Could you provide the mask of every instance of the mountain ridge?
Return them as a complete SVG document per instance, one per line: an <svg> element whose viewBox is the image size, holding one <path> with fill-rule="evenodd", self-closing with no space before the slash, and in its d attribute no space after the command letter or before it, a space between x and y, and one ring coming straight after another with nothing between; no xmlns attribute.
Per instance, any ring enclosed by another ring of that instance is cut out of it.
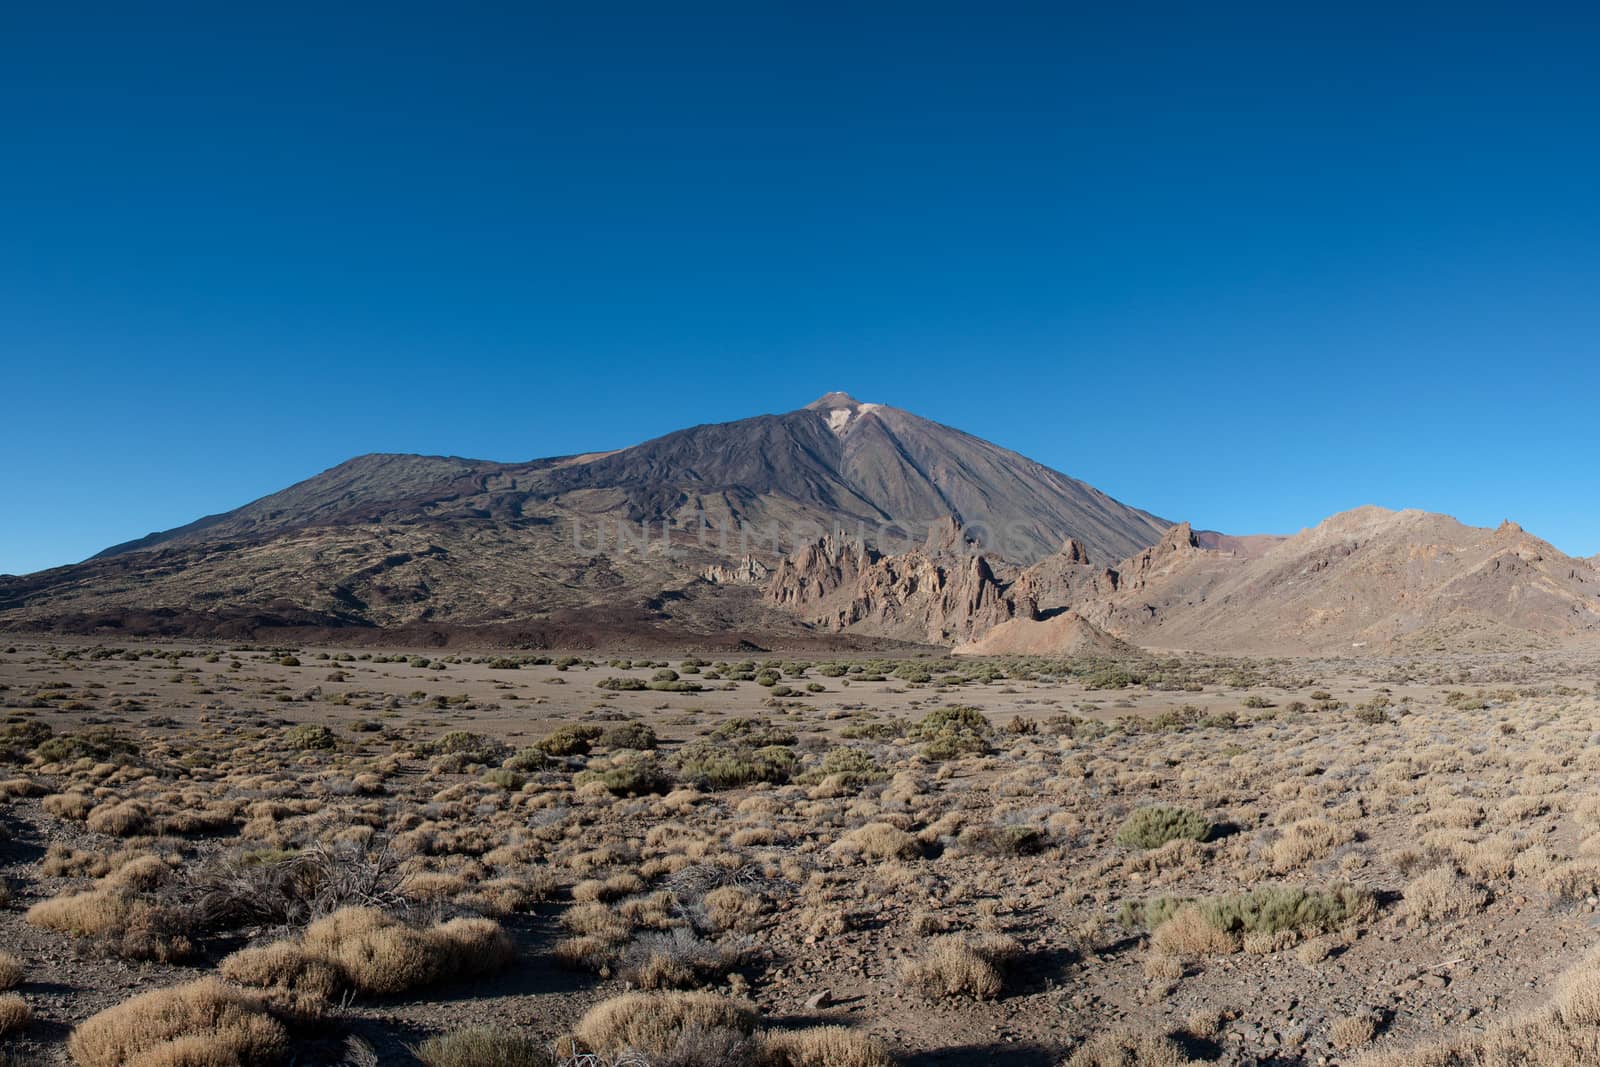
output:
<svg viewBox="0 0 1600 1067"><path fill-rule="evenodd" d="M625 448L514 462L394 453L366 453L234 509L109 547L83 563L0 580L0 626L111 630L130 618L171 631L208 627L234 630L277 625L394 628L411 625L496 626L585 612L641 625L695 629L793 627L791 617L763 605L755 587L732 576L759 570L743 558L753 552L771 564L814 531L843 527L886 541L917 541L954 511L976 529L994 531L1019 564L1045 557L1069 536L1108 557L1159 538L1167 522L997 445L887 405L864 404L845 394L829 394L796 411L689 427ZM730 539L755 531L754 545Z"/></svg>

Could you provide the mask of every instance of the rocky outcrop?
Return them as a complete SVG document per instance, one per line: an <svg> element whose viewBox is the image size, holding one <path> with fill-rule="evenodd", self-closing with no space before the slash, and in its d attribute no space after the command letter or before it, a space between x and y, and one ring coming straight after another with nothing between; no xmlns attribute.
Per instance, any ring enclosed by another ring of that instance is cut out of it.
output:
<svg viewBox="0 0 1600 1067"><path fill-rule="evenodd" d="M705 581L719 585L761 585L767 582L772 574L772 568L751 556L745 556L736 565L711 564L701 571L701 576Z"/></svg>
<svg viewBox="0 0 1600 1067"><path fill-rule="evenodd" d="M1105 632L1074 612L1064 611L1043 619L1015 618L995 626L980 638L955 647L957 655L997 655L1129 657L1140 655L1137 648Z"/></svg>
<svg viewBox="0 0 1600 1067"><path fill-rule="evenodd" d="M983 555L965 553L969 545L960 535L960 521L952 519L932 530L925 547L886 557L865 545L838 535L823 537L781 561L767 588L768 601L798 612L810 624L829 631L858 630L872 635L945 644L968 640L1017 615L1034 613L1031 601L1020 604L1007 594L1006 586Z"/></svg>

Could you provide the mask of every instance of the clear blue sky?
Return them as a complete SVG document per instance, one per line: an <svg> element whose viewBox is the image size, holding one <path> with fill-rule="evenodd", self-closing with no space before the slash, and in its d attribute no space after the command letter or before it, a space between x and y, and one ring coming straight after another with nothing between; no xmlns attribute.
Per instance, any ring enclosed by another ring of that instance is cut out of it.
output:
<svg viewBox="0 0 1600 1067"><path fill-rule="evenodd" d="M832 388L903 407L995 440L1162 515L1232 532L1292 531L1359 503L1423 507L1485 525L1510 516L1570 553L1600 552L1600 15L1570 5L1089 5L997 18L987 4L930 15L860 13L853 4L733 5L716 17L554 16L521 4L78 5L8 4L0 15L0 350L5 384L0 461L0 571L27 572L239 504L365 451L416 451L512 460L624 445L685 425L795 408Z"/></svg>

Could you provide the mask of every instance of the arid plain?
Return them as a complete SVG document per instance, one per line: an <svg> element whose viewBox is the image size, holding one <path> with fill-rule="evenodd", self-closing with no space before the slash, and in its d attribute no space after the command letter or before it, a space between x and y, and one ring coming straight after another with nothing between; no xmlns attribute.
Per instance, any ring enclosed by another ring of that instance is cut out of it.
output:
<svg viewBox="0 0 1600 1067"><path fill-rule="evenodd" d="M616 657L15 637L0 656L5 755L6 997L0 1004L10 1061L102 1065L284 1062L844 1064L970 1062L1247 1064L1568 1063L1597 1040L1596 894L1600 892L1600 754L1592 747L1600 657L1586 648L1377 659L1200 657L796 659L762 653Z"/></svg>

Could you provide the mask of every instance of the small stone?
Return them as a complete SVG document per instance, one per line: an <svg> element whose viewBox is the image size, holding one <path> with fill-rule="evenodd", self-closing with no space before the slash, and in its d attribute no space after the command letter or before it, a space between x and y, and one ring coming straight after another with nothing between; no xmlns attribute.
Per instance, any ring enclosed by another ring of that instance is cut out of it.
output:
<svg viewBox="0 0 1600 1067"><path fill-rule="evenodd" d="M808 998L805 1003L806 1008L813 1010L827 1008L834 1002L828 990L822 990Z"/></svg>

